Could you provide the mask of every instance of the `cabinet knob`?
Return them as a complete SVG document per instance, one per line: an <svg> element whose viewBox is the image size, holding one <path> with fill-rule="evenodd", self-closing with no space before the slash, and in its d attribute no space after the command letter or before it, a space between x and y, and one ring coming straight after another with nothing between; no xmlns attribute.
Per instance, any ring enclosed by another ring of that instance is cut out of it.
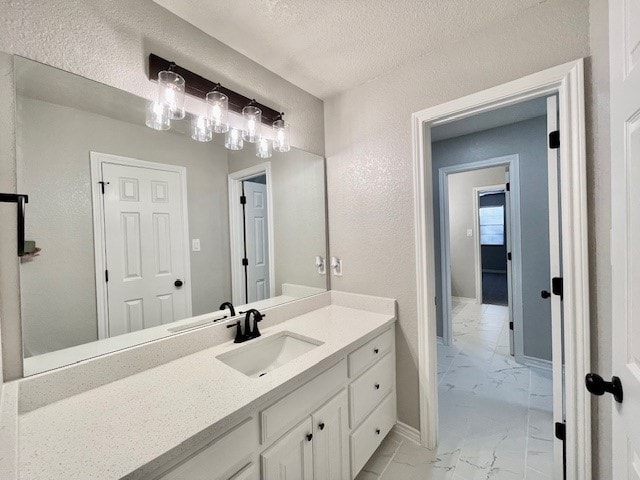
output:
<svg viewBox="0 0 640 480"><path fill-rule="evenodd" d="M320 422L318 426L319 429L322 430L323 430L325 426L324 422Z"/></svg>
<svg viewBox="0 0 640 480"><path fill-rule="evenodd" d="M379 428L375 428L377 429L375 431L377 435L380 435L381 431Z"/></svg>
<svg viewBox="0 0 640 480"><path fill-rule="evenodd" d="M379 349L378 348L374 348L374 354L378 354L379 353Z"/></svg>
<svg viewBox="0 0 640 480"><path fill-rule="evenodd" d="M314 436L310 433L309 433L306 435L307 441L311 441L313 437Z"/></svg>
<svg viewBox="0 0 640 480"><path fill-rule="evenodd" d="M378 383L377 382L374 386L376 390L379 390L380 388L380 384Z"/></svg>

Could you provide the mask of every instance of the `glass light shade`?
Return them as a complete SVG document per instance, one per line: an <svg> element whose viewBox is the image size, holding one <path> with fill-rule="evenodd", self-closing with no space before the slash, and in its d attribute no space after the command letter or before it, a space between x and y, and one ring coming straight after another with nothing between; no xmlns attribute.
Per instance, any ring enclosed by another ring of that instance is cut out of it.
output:
<svg viewBox="0 0 640 480"><path fill-rule="evenodd" d="M213 133L211 129L210 122L208 117L194 115L191 119L191 138L197 141L202 142L210 142L213 138Z"/></svg>
<svg viewBox="0 0 640 480"><path fill-rule="evenodd" d="M273 150L272 149L272 145L270 141L265 138L261 138L256 144L256 156L260 158L271 158Z"/></svg>
<svg viewBox="0 0 640 480"><path fill-rule="evenodd" d="M170 129L170 113L168 104L157 102L148 102L146 110L146 119L145 124L149 127L156 130L166 130Z"/></svg>
<svg viewBox="0 0 640 480"><path fill-rule="evenodd" d="M226 133L225 138L225 147L230 150L240 150L244 147L242 132L238 129L234 128L230 128Z"/></svg>
<svg viewBox="0 0 640 480"><path fill-rule="evenodd" d="M185 116L185 81L183 77L176 73L171 71L161 71L158 75L159 94L158 101L167 104L170 110L171 119L183 119Z"/></svg>
<svg viewBox="0 0 640 480"><path fill-rule="evenodd" d="M281 119L273 123L274 134L273 149L279 152L286 152L290 151L291 147L290 142L290 125Z"/></svg>
<svg viewBox="0 0 640 480"><path fill-rule="evenodd" d="M228 117L228 97L219 91L211 91L206 96L207 110L208 118L210 122L212 131L216 133L225 133L229 130Z"/></svg>
<svg viewBox="0 0 640 480"><path fill-rule="evenodd" d="M256 143L260 139L261 123L261 109L250 105L243 108L242 113L244 121L243 139L251 143Z"/></svg>

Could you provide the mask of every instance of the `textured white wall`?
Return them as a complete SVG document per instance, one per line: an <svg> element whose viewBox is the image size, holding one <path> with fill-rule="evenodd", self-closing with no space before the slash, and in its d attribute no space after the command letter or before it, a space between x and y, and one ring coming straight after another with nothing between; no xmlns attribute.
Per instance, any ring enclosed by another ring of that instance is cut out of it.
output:
<svg viewBox="0 0 640 480"><path fill-rule="evenodd" d="M329 224L331 253L345 260L344 277L332 277L332 289L395 297L398 301L397 356L398 410L399 420L417 428L419 424L417 361L418 354L416 309L411 142L411 113L572 60L589 55L589 13L587 0L548 0L520 15L497 23L490 28L441 51L416 60L368 83L325 101L325 126L328 173Z"/></svg>
<svg viewBox="0 0 640 480"><path fill-rule="evenodd" d="M473 192L474 187L504 184L505 172L504 166L454 174L448 177L449 197L449 208L451 259L451 291L453 296L476 299L475 277L476 272L473 254L479 233L475 230ZM473 229L473 236L469 238L466 234L467 229Z"/></svg>
<svg viewBox="0 0 640 480"><path fill-rule="evenodd" d="M24 56L148 98L155 94L155 86L146 79L146 64L149 53L156 53L251 97L285 111L292 126L292 142L294 146L320 155L324 155L323 102L175 16L150 0L129 1L125 0L84 0L79 2L64 0L35 1L23 0L0 0L0 51ZM11 232L3 229L2 238L14 239L0 247L0 262L3 266L0 276L0 291L4 369L3 373L5 380L21 377L21 364L19 308L17 288L17 260L13 252L15 241ZM13 138L3 133L13 131L11 115L13 100L8 89L0 102L10 108L3 109L2 132L0 136L1 162L0 185L6 185L5 190L12 191L15 187L15 174ZM11 87L10 61L2 66L2 86ZM0 213L3 217L10 210L3 207Z"/></svg>

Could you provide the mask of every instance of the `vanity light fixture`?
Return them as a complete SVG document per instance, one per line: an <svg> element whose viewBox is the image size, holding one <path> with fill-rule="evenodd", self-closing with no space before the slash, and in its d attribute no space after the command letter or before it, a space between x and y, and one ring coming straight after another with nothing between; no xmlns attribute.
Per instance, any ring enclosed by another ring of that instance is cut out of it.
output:
<svg viewBox="0 0 640 480"><path fill-rule="evenodd" d="M271 158L273 153L272 144L268 139L261 137L256 144L256 157L265 159L267 158Z"/></svg>
<svg viewBox="0 0 640 480"><path fill-rule="evenodd" d="M168 105L170 112L170 118L176 120L185 118L185 79L180 75L172 70L172 66L167 70L163 70L158 73L158 101Z"/></svg>
<svg viewBox="0 0 640 480"><path fill-rule="evenodd" d="M230 150L235 151L243 149L244 144L241 130L232 127L225 133L225 147Z"/></svg>
<svg viewBox="0 0 640 480"><path fill-rule="evenodd" d="M201 142L210 142L213 138L213 132L211 128L211 123L209 118L205 116L194 115L191 119L191 139Z"/></svg>
<svg viewBox="0 0 640 480"><path fill-rule="evenodd" d="M169 130L171 120L185 119L185 94L206 101L206 118L192 120L191 129L191 137L199 141L208 141L212 139L203 129L203 124L208 124L209 133L225 133L225 146L233 151L243 149L244 141L257 144L255 154L262 158L270 158L274 150L281 152L290 152L290 126L281 117L285 114L278 111L205 78L154 54L149 54L148 79L158 82L158 99L147 108L146 124L150 127L159 130ZM236 133L230 133L228 114L230 110L243 116L243 124L241 129L236 129ZM262 123L272 126L275 137L274 141L266 140L268 145L262 144ZM169 108L165 116L164 105Z"/></svg>
<svg viewBox="0 0 640 480"><path fill-rule="evenodd" d="M285 113L281 113L280 118L273 123L274 136L273 147L275 151L282 152L286 152L290 151L291 147L290 142L290 125L284 121L282 117Z"/></svg>
<svg viewBox="0 0 640 480"><path fill-rule="evenodd" d="M229 130L228 115L228 97L217 89L221 87L218 83L215 89L206 95L207 111L208 116L211 126L212 131L216 133L225 133Z"/></svg>
<svg viewBox="0 0 640 480"><path fill-rule="evenodd" d="M243 134L243 139L248 142L252 143L256 143L260 138L261 121L262 113L261 109L255 106L255 100L252 100L251 103L243 108L242 113L244 123Z"/></svg>
<svg viewBox="0 0 640 480"><path fill-rule="evenodd" d="M148 102L146 110L146 119L145 124L150 128L161 131L170 129L170 113L169 106L164 103L156 101Z"/></svg>

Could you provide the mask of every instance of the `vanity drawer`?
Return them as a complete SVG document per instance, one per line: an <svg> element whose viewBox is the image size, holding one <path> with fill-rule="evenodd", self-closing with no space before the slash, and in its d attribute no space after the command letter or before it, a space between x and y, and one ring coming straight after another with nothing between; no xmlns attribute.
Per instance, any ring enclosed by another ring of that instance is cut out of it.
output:
<svg viewBox="0 0 640 480"><path fill-rule="evenodd" d="M351 456L352 478L356 476L375 451L385 437L396 423L396 400L395 391L392 391L383 401L377 409L365 420L361 426L352 433L350 438Z"/></svg>
<svg viewBox="0 0 640 480"><path fill-rule="evenodd" d="M251 417L225 434L217 438L210 444L181 463L164 475L158 478L162 480L225 480L232 476L241 467L247 464L253 454L259 447L259 430L257 418Z"/></svg>
<svg viewBox="0 0 640 480"><path fill-rule="evenodd" d="M304 385L261 412L261 422L262 444L267 443L279 437L294 426L333 396L343 387L347 379L347 368L346 361L344 359L337 364L308 382Z"/></svg>
<svg viewBox="0 0 640 480"><path fill-rule="evenodd" d="M349 386L350 408L350 423L352 429L365 418L395 386L395 365L393 352L389 352L383 359L368 370L363 374Z"/></svg>
<svg viewBox="0 0 640 480"><path fill-rule="evenodd" d="M354 378L364 371L391 350L394 345L395 339L395 330L392 328L370 341L348 356L349 377Z"/></svg>

